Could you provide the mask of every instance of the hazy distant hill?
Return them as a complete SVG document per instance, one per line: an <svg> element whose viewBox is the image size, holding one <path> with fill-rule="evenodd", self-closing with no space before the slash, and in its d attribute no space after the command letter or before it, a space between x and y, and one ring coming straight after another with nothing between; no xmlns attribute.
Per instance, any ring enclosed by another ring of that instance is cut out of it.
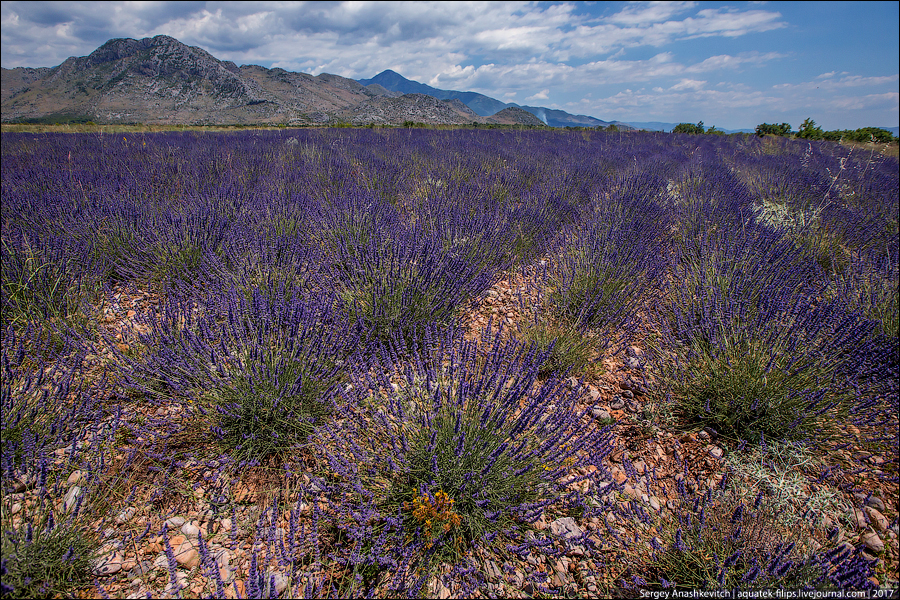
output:
<svg viewBox="0 0 900 600"><path fill-rule="evenodd" d="M564 127L569 126L588 127L607 126L612 123L584 115L573 115L561 110L530 106L523 106L513 103L505 103L485 95L469 91L443 90L410 80L391 70L385 70L370 79L359 79L358 82L366 86L375 84L394 92L426 94L441 99L458 99L480 116L491 116L507 108L519 108L533 114L543 123L553 127ZM630 129L627 123L613 122L622 129Z"/></svg>
<svg viewBox="0 0 900 600"><path fill-rule="evenodd" d="M670 132L680 123L654 122L638 122L630 121L627 123L636 129L651 131L661 131ZM738 129L734 130L717 128L725 133L754 133L756 129Z"/></svg>

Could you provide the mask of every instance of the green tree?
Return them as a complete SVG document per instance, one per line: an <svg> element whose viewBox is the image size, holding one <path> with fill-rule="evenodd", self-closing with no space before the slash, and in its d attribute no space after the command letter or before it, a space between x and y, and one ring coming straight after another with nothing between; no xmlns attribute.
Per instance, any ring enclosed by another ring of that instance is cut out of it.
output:
<svg viewBox="0 0 900 600"><path fill-rule="evenodd" d="M880 128L872 127L859 128L852 134L855 141L862 142L866 142L873 141L879 143L887 143L892 141L893 135L888 131Z"/></svg>
<svg viewBox="0 0 900 600"><path fill-rule="evenodd" d="M787 123L776 124L762 123L756 127L756 135L761 137L765 135L773 135L786 136L791 133L791 125Z"/></svg>
<svg viewBox="0 0 900 600"><path fill-rule="evenodd" d="M676 126L672 131L673 133L704 134L704 129L703 122L701 121L696 124L696 125L688 123L681 123Z"/></svg>
<svg viewBox="0 0 900 600"><path fill-rule="evenodd" d="M824 133L822 129L816 125L815 121L810 118L806 118L799 128L797 135L798 138L814 140L820 140L824 138Z"/></svg>

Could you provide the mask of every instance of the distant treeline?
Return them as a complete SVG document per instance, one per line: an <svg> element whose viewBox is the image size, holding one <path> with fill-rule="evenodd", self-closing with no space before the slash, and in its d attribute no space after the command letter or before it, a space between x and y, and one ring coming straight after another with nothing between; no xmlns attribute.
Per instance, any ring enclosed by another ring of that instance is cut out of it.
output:
<svg viewBox="0 0 900 600"><path fill-rule="evenodd" d="M891 132L881 128L871 127L866 127L853 130L841 130L825 131L816 125L814 120L807 118L796 132L792 130L792 126L788 123L762 123L757 126L755 132L757 136L773 135L813 140L842 141L887 143L899 141ZM698 124L681 123L673 129L673 133L702 134L710 134L725 135L713 126L705 130L702 120Z"/></svg>
<svg viewBox="0 0 900 600"><path fill-rule="evenodd" d="M853 130L839 130L825 131L814 122L810 117L803 121L798 131L793 132L790 124L786 123L776 124L763 123L756 127L756 134L760 136L767 135L792 136L800 139L838 141L870 142L887 143L899 140L892 133L884 129L873 127L866 127Z"/></svg>

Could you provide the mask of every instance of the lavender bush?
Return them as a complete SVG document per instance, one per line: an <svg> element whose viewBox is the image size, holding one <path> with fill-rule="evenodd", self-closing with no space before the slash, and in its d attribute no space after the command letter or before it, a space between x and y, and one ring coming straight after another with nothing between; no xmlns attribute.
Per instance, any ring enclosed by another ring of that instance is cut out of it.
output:
<svg viewBox="0 0 900 600"><path fill-rule="evenodd" d="M73 247L67 240L51 239L30 240L23 234L16 242L12 237L3 239L0 257L3 267L0 282L0 311L4 328L9 324L21 329L30 324L51 323L58 327L87 328L91 310L90 303L98 299L100 288L100 275L94 262L76 258L81 253L85 253L84 245Z"/></svg>
<svg viewBox="0 0 900 600"><path fill-rule="evenodd" d="M345 371L342 366L355 348L357 339L338 312L336 298L327 296L306 300L292 294L273 300L268 293L258 290L248 299L238 290L231 290L209 305L215 308L225 305L226 313L202 310L197 316L189 296L167 304L157 318L147 323L151 331L136 340L149 351L139 358L121 357L132 369L131 384L162 397L176 395L198 403L213 420L212 431L237 461L251 461L286 452L304 442L309 433L331 412L331 399Z"/></svg>
<svg viewBox="0 0 900 600"><path fill-rule="evenodd" d="M839 433L839 424L855 403L855 395L849 382L839 377L867 339L872 325L849 314L836 304L817 300L822 290L808 284L810 279L796 264L788 242L780 242L764 232L751 231L715 233L703 237L698 246L702 251L686 255L674 267L674 277L685 283L672 289L670 304L659 315L665 331L655 350L665 388L685 423L700 427L708 426L732 439L758 441L764 437L822 442Z"/></svg>
<svg viewBox="0 0 900 600"><path fill-rule="evenodd" d="M498 334L484 349L451 333L433 337L412 351L411 364L397 371L397 357L404 352L385 347L376 376L353 380L353 395L336 420L320 429L320 442L331 466L344 483L331 485L331 496L356 559L398 568L403 564L426 562L434 555L456 562L472 544L488 542L502 532L536 521L546 506L576 506L583 502L575 484L585 480L597 485L601 471L588 475L574 475L579 467L597 463L609 452L609 429L586 427L585 415L574 407L579 393L555 379L536 386L537 371L544 357L515 342L502 342Z"/></svg>
<svg viewBox="0 0 900 600"><path fill-rule="evenodd" d="M89 521L103 515L97 500L105 463L109 461L109 441L118 420L104 416L99 400L103 392L103 380L92 383L85 380L82 368L83 357L70 342L60 348L39 330L31 328L17 334L10 326L3 335L0 398L2 426L1 479L3 491L2 516L3 595L11 594L15 597L68 595L90 583L98 552L99 540ZM72 486L66 485L73 468L82 474Z"/></svg>
<svg viewBox="0 0 900 600"><path fill-rule="evenodd" d="M773 503L760 491L753 500L745 503L737 491L741 482L732 482L726 477L720 486L701 495L692 495L682 482L678 489L679 499L674 514L663 522L661 538L654 537L651 543L654 550L647 572L655 587L682 589L713 589L717 590L785 588L798 589L871 589L872 566L861 555L859 550L848 544L836 545L823 536L814 544L815 532L801 520L785 525Z"/></svg>

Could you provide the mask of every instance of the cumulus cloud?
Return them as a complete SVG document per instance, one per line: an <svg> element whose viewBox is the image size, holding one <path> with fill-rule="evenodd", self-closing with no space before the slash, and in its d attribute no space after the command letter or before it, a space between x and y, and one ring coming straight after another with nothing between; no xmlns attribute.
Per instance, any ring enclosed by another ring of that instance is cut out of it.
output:
<svg viewBox="0 0 900 600"><path fill-rule="evenodd" d="M529 102L533 101L546 100L549 98L549 89L545 89L540 92L531 96L525 98L525 101Z"/></svg>
<svg viewBox="0 0 900 600"><path fill-rule="evenodd" d="M439 60L447 51L463 53L470 59L495 56L513 62L534 58L551 62L584 58L641 46L657 46L696 36L733 36L783 26L779 13L761 10L739 11L720 9L696 9L696 2L638 3L605 18L580 13L576 4L568 3L545 6L527 2L106 2L3 2L3 65L10 67L7 51L18 57L34 56L58 65L76 47L85 55L111 37L141 37L163 33L232 60L253 59L266 65L327 65L335 61L358 61L361 49L379 51L366 54L372 64L394 59L402 51L408 59L416 55ZM373 74L371 65L365 72L355 72L360 77Z"/></svg>

